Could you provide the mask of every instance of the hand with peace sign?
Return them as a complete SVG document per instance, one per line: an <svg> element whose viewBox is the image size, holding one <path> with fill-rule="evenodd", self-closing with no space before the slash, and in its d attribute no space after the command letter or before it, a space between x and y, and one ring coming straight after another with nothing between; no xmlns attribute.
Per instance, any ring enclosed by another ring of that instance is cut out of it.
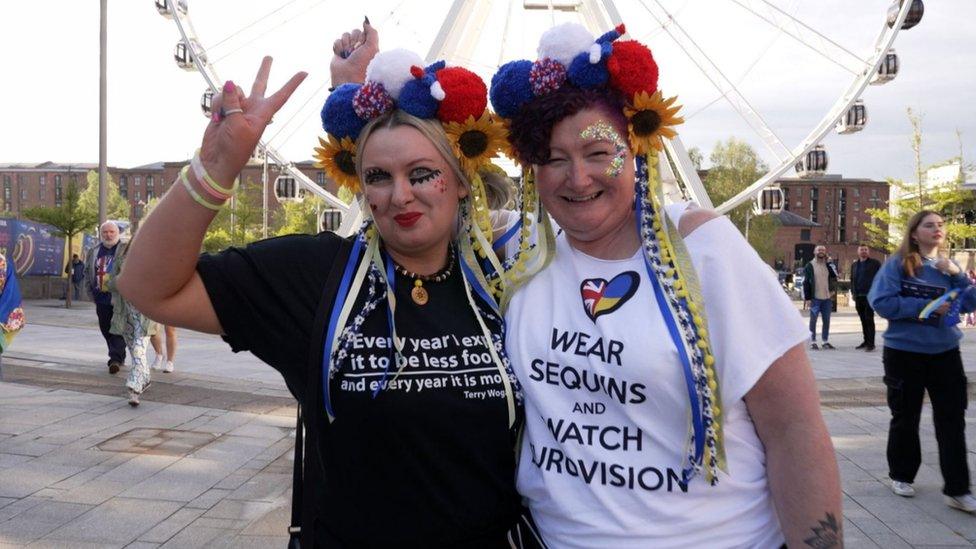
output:
<svg viewBox="0 0 976 549"><path fill-rule="evenodd" d="M245 96L243 90L231 81L226 82L221 93L215 96L212 105L212 119L205 131L199 157L207 172L219 184L229 187L248 161L266 127L272 120L274 115L284 104L308 74L304 72L295 73L287 83L271 96L265 97L268 79L272 63L272 57L264 57L249 96Z"/></svg>

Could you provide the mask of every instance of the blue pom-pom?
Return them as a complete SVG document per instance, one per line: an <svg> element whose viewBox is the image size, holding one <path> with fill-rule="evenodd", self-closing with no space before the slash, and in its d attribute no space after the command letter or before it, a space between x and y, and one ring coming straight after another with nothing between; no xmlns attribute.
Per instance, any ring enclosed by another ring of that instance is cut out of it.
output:
<svg viewBox="0 0 976 549"><path fill-rule="evenodd" d="M609 76L605 63L606 57L604 56L599 63L590 63L589 55L588 51L577 55L573 60L569 68L567 76L569 81L580 88L587 89L592 89L602 87L607 83Z"/></svg>
<svg viewBox="0 0 976 549"><path fill-rule="evenodd" d="M356 113L353 107L353 99L357 91L361 88L361 84L347 83L339 86L328 97L322 109L321 114L323 129L329 134L339 138L349 137L355 140L367 121L360 118Z"/></svg>
<svg viewBox="0 0 976 549"><path fill-rule="evenodd" d="M501 117L510 118L518 112L519 108L534 97L530 80L530 73L534 64L529 60L518 60L507 63L500 68L492 78L489 95L494 111Z"/></svg>
<svg viewBox="0 0 976 549"><path fill-rule="evenodd" d="M433 75L427 75L423 78L409 81L402 88L398 102L398 107L402 110L410 114L419 118L426 119L434 118L437 114L440 103L431 95L430 86L434 81Z"/></svg>

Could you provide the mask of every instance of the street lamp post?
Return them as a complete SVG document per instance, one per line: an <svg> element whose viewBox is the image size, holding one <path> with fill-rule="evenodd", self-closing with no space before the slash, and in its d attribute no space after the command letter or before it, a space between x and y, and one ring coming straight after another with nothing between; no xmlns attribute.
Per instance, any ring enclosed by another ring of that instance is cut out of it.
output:
<svg viewBox="0 0 976 549"><path fill-rule="evenodd" d="M99 226L107 220L106 198L107 194L106 184L108 179L107 168L107 0L100 0L100 56L99 97L99 191L98 210Z"/></svg>

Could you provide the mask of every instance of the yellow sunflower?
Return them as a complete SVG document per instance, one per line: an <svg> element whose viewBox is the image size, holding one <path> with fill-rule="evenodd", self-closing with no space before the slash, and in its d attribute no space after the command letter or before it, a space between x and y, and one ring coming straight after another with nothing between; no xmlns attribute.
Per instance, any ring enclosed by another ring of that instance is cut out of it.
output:
<svg viewBox="0 0 976 549"><path fill-rule="evenodd" d="M506 131L501 123L494 120L486 110L477 120L472 115L462 124L451 122L444 124L445 131L461 164L463 171L468 174L476 173L480 167L489 162L507 147Z"/></svg>
<svg viewBox="0 0 976 549"><path fill-rule="evenodd" d="M329 177L335 181L338 186L346 188L354 193L360 192L359 180L355 168L355 154L356 148L354 143L348 136L337 141L331 134L327 141L319 137L320 147L314 147L315 167L323 169Z"/></svg>
<svg viewBox="0 0 976 549"><path fill-rule="evenodd" d="M683 118L675 115L681 109L680 105L672 106L678 97L664 99L661 92L657 91L652 96L643 91L634 95L633 106L625 106L625 113L628 119L629 139L632 148L637 154L642 155L648 153L652 149L660 151L663 147L662 138L672 138L678 134L672 127L684 122Z"/></svg>

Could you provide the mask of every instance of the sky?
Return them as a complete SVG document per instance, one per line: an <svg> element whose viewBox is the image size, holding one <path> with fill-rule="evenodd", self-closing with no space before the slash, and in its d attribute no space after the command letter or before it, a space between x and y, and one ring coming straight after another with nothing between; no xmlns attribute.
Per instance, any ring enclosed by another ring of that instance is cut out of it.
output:
<svg viewBox="0 0 976 549"><path fill-rule="evenodd" d="M776 160L671 36L686 33L685 49L699 48L718 72L732 82L789 149L795 146L824 116L854 76L837 65L847 53L827 59L745 10L744 5L768 18L777 16L772 4L864 60L870 55L890 1L884 0L616 0L631 35L649 44L661 69L660 88L668 95L678 94L689 120L678 128L687 147L698 146L708 156L715 143L733 136L750 142L771 165ZM189 0L190 22L220 78L230 78L247 89L263 53L275 55L271 89L299 69L311 74L264 136L291 161L308 160L321 129L319 111L326 97L332 40L368 15L381 34L381 48L406 47L425 55L452 3L448 0L362 0L354 3L325 0ZM976 18L976 3L971 0L928 0L921 24L898 35L894 47L902 61L899 77L884 86L869 86L863 95L870 121L864 131L851 135L830 134L823 140L830 156L829 172L851 177L912 179L914 173L907 108L923 116L923 164L935 163L961 153L971 161L976 158L976 34L966 29ZM93 163L98 162L99 9L96 1L38 0L5 5L3 97L0 116L7 129L0 133L0 163L26 162ZM108 163L120 167L185 159L194 153L207 121L198 107L205 83L200 73L178 69L171 55L179 37L175 23L159 15L151 0L109 0L108 109ZM571 15L522 11L522 0L480 0L481 25L464 29L467 48L448 59L472 67L487 80L499 62L534 57L534 48L543 29ZM654 20L659 6L674 18L665 29Z"/></svg>

